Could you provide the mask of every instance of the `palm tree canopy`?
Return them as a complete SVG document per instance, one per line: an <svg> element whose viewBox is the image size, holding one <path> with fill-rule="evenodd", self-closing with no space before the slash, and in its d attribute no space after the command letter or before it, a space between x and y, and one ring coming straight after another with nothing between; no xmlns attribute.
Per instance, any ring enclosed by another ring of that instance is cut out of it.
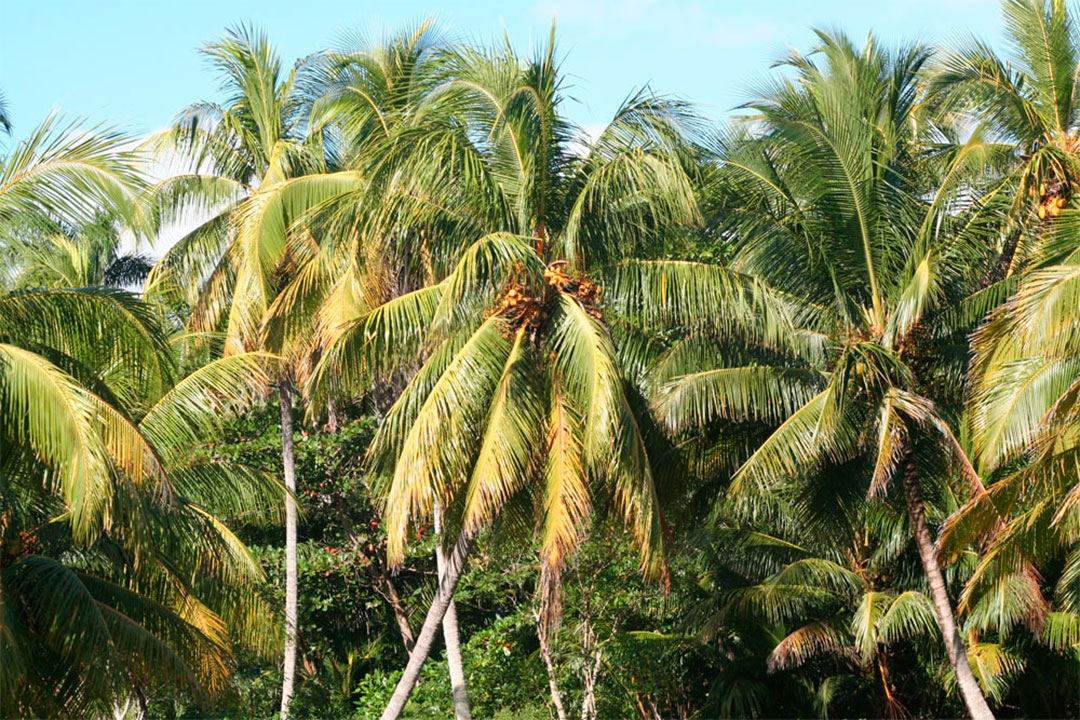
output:
<svg viewBox="0 0 1080 720"><path fill-rule="evenodd" d="M663 523L649 455L651 419L632 388L608 321L601 288L592 277L608 261L649 250L700 218L694 192L696 118L686 105L644 92L633 95L594 142L562 117L562 91L553 42L532 60L519 57L511 48L474 49L452 45L422 56L423 81L412 62L408 99L381 113L378 127L387 130L387 148L359 172L370 180L363 189L326 208L332 218L359 216L356 249L391 238L417 265L400 269L406 286L418 288L374 305L361 302L353 318L326 304L321 312L346 319L330 329L318 379L339 373L360 387L402 374L420 353L424 361L388 414L369 455L387 478L388 553L394 562L400 560L409 524L431 516L435 503L456 513L451 527L474 535L503 512L514 518L532 503L538 515L546 606L556 608L559 573L584 536L595 510L609 504L629 525L642 550L643 567L655 574L663 569ZM344 118L369 117L362 108Z"/></svg>

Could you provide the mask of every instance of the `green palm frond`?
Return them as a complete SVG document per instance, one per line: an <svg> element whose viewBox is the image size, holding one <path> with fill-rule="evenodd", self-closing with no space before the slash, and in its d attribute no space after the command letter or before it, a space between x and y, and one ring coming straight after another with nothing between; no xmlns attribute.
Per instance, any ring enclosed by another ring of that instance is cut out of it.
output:
<svg viewBox="0 0 1080 720"><path fill-rule="evenodd" d="M891 601L877 625L877 634L880 641L886 645L890 645L902 639L908 640L927 635L935 635L939 633L936 616L930 600L926 595L918 591L910 590L897 595Z"/></svg>
<svg viewBox="0 0 1080 720"><path fill-rule="evenodd" d="M40 356L11 345L0 345L0 392L4 397L4 434L13 442L28 448L54 473L52 480L66 502L76 536L84 541L91 539L110 524L109 507L113 494L112 467L124 473L136 484L163 490L168 486L157 452L132 422L84 388L71 377Z"/></svg>
<svg viewBox="0 0 1080 720"><path fill-rule="evenodd" d="M756 366L721 368L679 376L662 387L656 402L658 415L674 430L704 425L717 418L736 420L761 420L769 422L780 422L811 400L821 387L823 378L814 370L760 365Z"/></svg>
<svg viewBox="0 0 1080 720"><path fill-rule="evenodd" d="M824 338L816 332L822 308L761 283L759 279L715 265L677 261L632 261L610 267L606 300L616 312L644 323L646 327L668 328L700 331L703 327L718 332L740 333L769 346L779 346L812 360L822 357Z"/></svg>
<svg viewBox="0 0 1080 720"><path fill-rule="evenodd" d="M87 288L75 290L39 290L8 294L0 298L0 341L14 342L25 347L48 347L103 372L111 364L122 363L122 369L113 370L115 378L123 377L141 391L150 394L156 393L171 380L173 369L169 352L160 323L152 307L124 291L105 288ZM123 390L123 385L118 382L115 390Z"/></svg>
<svg viewBox="0 0 1080 720"><path fill-rule="evenodd" d="M51 115L6 155L0 157L0 223L27 223L59 217L74 223L91 219L101 209L135 219L135 200L144 182L138 167L140 155L124 148L130 139L114 130L102 127L82 128L76 123L65 124L61 116Z"/></svg>
<svg viewBox="0 0 1080 720"><path fill-rule="evenodd" d="M771 652L768 659L768 667L771 672L785 670L800 666L817 656L825 654L834 654L843 655L848 642L847 634L836 627L836 623L826 620L807 624L788 634Z"/></svg>
<svg viewBox="0 0 1080 720"><path fill-rule="evenodd" d="M838 382L833 378L826 387L788 417L754 452L739 469L732 482L731 493L736 496L752 490L764 493L768 487L786 477L799 476L825 459L842 462L852 453L854 439L851 429L843 418L837 417L838 394L840 390Z"/></svg>
<svg viewBox="0 0 1080 720"><path fill-rule="evenodd" d="M422 355L428 332L435 318L445 287L439 284L407 293L386 302L356 318L328 329L324 344L326 348L315 377L328 374L349 387L360 389L367 388L375 377L391 377Z"/></svg>
<svg viewBox="0 0 1080 720"><path fill-rule="evenodd" d="M423 398L419 407L412 411L405 405L412 399L404 394L394 405L397 412L411 415L406 424L388 423L380 433L386 439L371 446L395 448L396 464L386 501L386 524L388 536L388 557L392 563L401 562L407 527L411 519L431 514L435 500L448 507L456 488L460 487L467 476L468 464L478 444L480 429L488 413L489 402L503 373L511 347L496 316L486 321L453 356Z"/></svg>
<svg viewBox="0 0 1080 720"><path fill-rule="evenodd" d="M225 416L251 406L267 392L270 382L267 368L272 368L277 358L266 353L248 353L216 359L198 368L180 380L150 406L139 422L140 431L157 447L164 448L186 449L218 436L222 431L221 423ZM182 459L184 455L169 451L165 452L170 461Z"/></svg>
<svg viewBox="0 0 1080 720"><path fill-rule="evenodd" d="M863 593L852 615L851 622L851 633L854 639L854 646L864 664L870 662L877 653L880 636L880 627L887 612L891 607L893 599L889 593L873 591Z"/></svg>
<svg viewBox="0 0 1080 720"><path fill-rule="evenodd" d="M1048 613L1044 621L1041 637L1050 648L1057 651L1075 650L1080 644L1080 616L1073 612L1060 611Z"/></svg>
<svg viewBox="0 0 1080 720"><path fill-rule="evenodd" d="M528 478L535 462L536 450L542 443L543 418L538 411L540 394L534 373L529 372L529 364L536 362L529 352L524 329L519 329L516 334L504 368L493 393L485 424L484 433L470 473L462 518L464 531L476 533L493 520L508 500Z"/></svg>

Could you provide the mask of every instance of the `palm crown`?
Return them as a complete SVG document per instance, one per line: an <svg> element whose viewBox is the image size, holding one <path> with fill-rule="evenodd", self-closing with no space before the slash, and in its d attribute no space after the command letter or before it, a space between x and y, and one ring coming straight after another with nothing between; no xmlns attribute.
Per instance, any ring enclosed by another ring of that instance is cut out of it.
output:
<svg viewBox="0 0 1080 720"><path fill-rule="evenodd" d="M1005 29L1012 57L1003 60L987 43L976 39L946 50L931 77L929 98L932 103L954 114L994 139L1011 147L1018 161L1010 164L999 180L1013 197L998 268L989 277L996 281L1013 272L1015 262L1039 262L1055 250L1043 246L1042 220L1056 217L1072 198L1080 179L1075 157L1078 146L1077 123L1080 118L1080 87L1077 82L1080 59L1080 38L1073 14L1063 0L1008 0L1002 4Z"/></svg>
<svg viewBox="0 0 1080 720"><path fill-rule="evenodd" d="M604 315L601 287L587 275L602 262L635 251L697 216L685 149L694 122L681 105L645 94L634 96L594 143L581 138L559 114L561 99L553 46L537 59L525 62L510 51L449 51L430 63L437 79L399 131L396 157L371 170L384 196L380 210L421 229L415 237L440 238L428 268L435 281L366 312L342 327L322 362L362 381L389 376L421 354L426 358L389 413L371 454L391 476L386 505L391 559L400 559L408 523L432 513L433 503L457 509L459 528L474 535L522 493L534 497L541 517L541 556L546 575L554 579L581 539L599 494L612 498L635 532L647 566L659 568L662 531L644 429ZM439 251L456 260L442 278L437 262ZM480 236L456 252L452 240Z"/></svg>
<svg viewBox="0 0 1080 720"><path fill-rule="evenodd" d="M146 143L154 152L177 155L191 163L191 173L172 176L150 189L151 220L159 224L181 217L183 212L205 212L211 216L167 251L147 279L147 293L189 307L188 327L200 331L225 330L226 352L240 352L260 345L260 323L280 288L282 267L289 259L280 235L263 230L265 224L283 223L284 208L273 202L274 191L288 187L290 179L325 168L326 159L319 133L307 134L305 95L297 83L303 64L283 77L281 63L265 35L248 28L239 28L205 47L203 52L223 77L223 88L230 94L224 105L200 102L189 107L174 126Z"/></svg>
<svg viewBox="0 0 1080 720"><path fill-rule="evenodd" d="M769 516L769 506L796 486L809 519L844 511L837 486L828 479L841 468L864 468L869 498L885 496L901 466L909 510L933 592L940 578L926 532L918 470L928 471L933 456L939 482L951 478L947 468L959 468L966 483L981 487L949 425L956 398L938 392L940 378L964 373L963 355L949 349L962 344L963 317L981 298L967 296L980 286L971 269L979 267L1002 204L997 195L972 193L982 169L998 150L976 134L964 144L952 142L949 130L919 112L919 74L929 55L918 45L885 52L871 38L861 51L842 36L819 32L821 59L794 54L786 62L796 71L793 79L780 81L753 103L757 133L721 145L719 182L726 210L723 231L735 242L729 268L750 276L788 303L759 335L760 351L745 364L687 373L687 359L707 357L700 348L713 346L721 359L748 355L726 345L723 336L700 331L670 351L684 372L659 389L658 408L671 427L680 428L722 417L780 422L735 473L730 491L749 515ZM682 317L722 312L722 289L710 294L683 279L684 292L672 296ZM964 696L985 708L956 640L944 585L935 598L951 659L972 681ZM927 353L945 358L928 372Z"/></svg>

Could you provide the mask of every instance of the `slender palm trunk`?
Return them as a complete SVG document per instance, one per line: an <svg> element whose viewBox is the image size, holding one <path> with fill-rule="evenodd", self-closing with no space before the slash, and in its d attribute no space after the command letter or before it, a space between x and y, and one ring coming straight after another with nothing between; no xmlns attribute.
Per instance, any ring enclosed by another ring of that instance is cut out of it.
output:
<svg viewBox="0 0 1080 720"><path fill-rule="evenodd" d="M419 677L420 671L430 652L439 629L453 596L457 584L461 577L474 536L463 532L459 537L451 553L446 559L445 574L440 577L438 590L427 614L404 672L389 702L381 716L381 720L398 720Z"/></svg>
<svg viewBox="0 0 1080 720"><path fill-rule="evenodd" d="M139 684L135 683L133 687L134 693L137 699L140 716L140 720L149 720L150 716L150 713L147 700Z"/></svg>
<svg viewBox="0 0 1080 720"><path fill-rule="evenodd" d="M1023 228L1018 226L1009 235L998 259L985 273L980 284L984 288L1007 277L1011 269Z"/></svg>
<svg viewBox="0 0 1080 720"><path fill-rule="evenodd" d="M582 712L582 720L595 720L597 715L596 700L596 686L602 662L603 648L596 634L595 629L591 621L591 613L586 612L583 617L582 628L582 643L585 657L581 673L583 689Z"/></svg>
<svg viewBox="0 0 1080 720"><path fill-rule="evenodd" d="M407 610L391 579L385 570L380 568L380 579L384 588L384 596L390 605L398 625L403 644L407 653L411 653L415 643L415 639L409 622Z"/></svg>
<svg viewBox="0 0 1080 720"><path fill-rule="evenodd" d="M904 465L903 482L906 504L919 553L929 585L931 598L945 642L948 658L954 670L961 693L968 711L973 720L993 720L994 716L983 695L968 661L966 648L957 628L945 582L937 557L936 547L925 521L922 495L913 454L909 451Z"/></svg>
<svg viewBox="0 0 1080 720"><path fill-rule="evenodd" d="M558 720L567 720L567 715L562 700L561 693L558 687L556 670L551 652L547 629L541 626L540 615L536 614L541 656L546 668L552 702L555 708Z"/></svg>
<svg viewBox="0 0 1080 720"><path fill-rule="evenodd" d="M458 622L456 612L456 604L451 597L442 624L454 704L455 720L472 720L461 651ZM434 512L434 522L436 535L439 539L436 544L436 559L439 582L442 583L446 572L446 563L445 552L441 542L442 522L441 508L436 501Z"/></svg>
<svg viewBox="0 0 1080 720"><path fill-rule="evenodd" d="M293 391L288 379L282 379L279 388L284 484L288 492L285 499L286 509L286 582L284 667L280 716L282 720L287 718L294 689L297 642L298 593L297 562L297 508L295 500L296 485L295 472L295 452L293 435L292 412Z"/></svg>

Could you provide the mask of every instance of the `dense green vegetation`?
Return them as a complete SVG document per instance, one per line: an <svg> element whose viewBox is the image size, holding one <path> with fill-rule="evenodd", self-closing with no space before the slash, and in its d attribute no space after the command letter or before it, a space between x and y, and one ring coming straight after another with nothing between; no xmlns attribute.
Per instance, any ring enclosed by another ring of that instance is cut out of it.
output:
<svg viewBox="0 0 1080 720"><path fill-rule="evenodd" d="M259 30L238 26L202 49L221 79L220 102L194 101L169 129L146 140L50 117L18 143L0 109L0 379L0 717L443 718L1078 717L1080 703L1080 14L1059 0L1004 0L1007 58L979 39L953 46L883 45L821 30L815 48L783 58L728 126L714 126L689 103L641 89L596 137L569 122L554 33L536 55L447 39L431 24L309 56L288 69ZM195 226L155 260L148 248L175 222ZM188 166L162 181L147 175L155 159Z"/></svg>

